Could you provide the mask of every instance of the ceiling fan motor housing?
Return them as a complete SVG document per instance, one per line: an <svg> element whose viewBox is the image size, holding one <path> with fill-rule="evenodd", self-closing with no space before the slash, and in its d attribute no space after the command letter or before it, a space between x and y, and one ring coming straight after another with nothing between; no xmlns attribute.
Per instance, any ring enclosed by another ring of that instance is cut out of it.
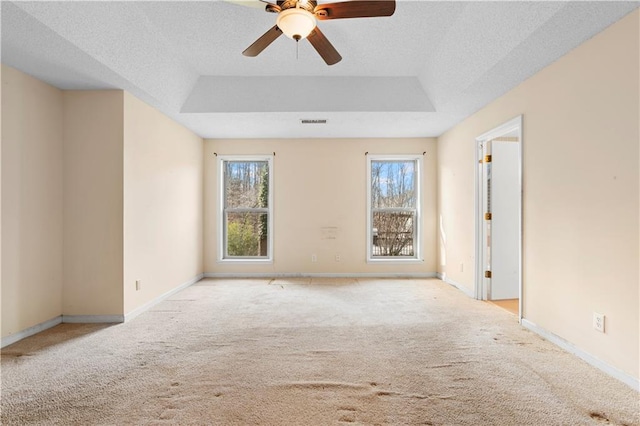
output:
<svg viewBox="0 0 640 426"><path fill-rule="evenodd" d="M311 13L313 13L315 8L317 5L317 0L278 0L277 3L281 10L285 10L298 7L298 8L306 10Z"/></svg>
<svg viewBox="0 0 640 426"><path fill-rule="evenodd" d="M282 10L278 15L276 24L282 31L285 35L297 41L306 37L313 31L316 26L316 19L314 15L306 9L296 8L289 8L291 9Z"/></svg>

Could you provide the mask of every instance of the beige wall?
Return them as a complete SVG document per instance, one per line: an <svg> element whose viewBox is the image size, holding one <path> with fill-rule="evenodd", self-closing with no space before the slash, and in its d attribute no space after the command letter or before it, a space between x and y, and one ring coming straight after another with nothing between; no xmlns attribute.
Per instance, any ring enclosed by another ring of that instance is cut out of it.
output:
<svg viewBox="0 0 640 426"><path fill-rule="evenodd" d="M284 140L205 140L205 273L269 273L383 274L392 273L420 274L436 271L436 139L288 139ZM420 154L424 152L423 195L423 245L424 263L395 265L370 264L366 262L366 152L373 154ZM273 162L274 191L274 261L272 265L228 264L218 262L217 207L217 167L215 154L224 155L270 154L276 152ZM322 227L338 227L337 239L322 239ZM311 254L317 254L317 262L311 263ZM335 254L340 254L340 262L335 261Z"/></svg>
<svg viewBox="0 0 640 426"><path fill-rule="evenodd" d="M2 138L2 108L1 104L2 94L2 86L4 85L2 82L2 70L3 68L1 63L0 66L0 337L5 337L2 328L2 263Z"/></svg>
<svg viewBox="0 0 640 426"><path fill-rule="evenodd" d="M2 135L2 256L2 338L60 316L110 316L114 320L203 273L203 144L202 139L130 95L118 90L92 91L60 91L16 70L2 66L2 118L5 123ZM135 291L136 279L142 280L142 290Z"/></svg>
<svg viewBox="0 0 640 426"><path fill-rule="evenodd" d="M636 11L557 61L439 138L439 215L442 221L439 269L454 281L473 289L473 268L460 272L459 263L474 265L474 138L520 114L524 115L523 151L524 317L633 377L638 378L640 253L639 248L639 61L639 17ZM606 335L592 329L592 314L595 310L606 315Z"/></svg>
<svg viewBox="0 0 640 426"><path fill-rule="evenodd" d="M101 91L64 91L64 268L63 311L65 315L123 315L123 92L118 90Z"/></svg>
<svg viewBox="0 0 640 426"><path fill-rule="evenodd" d="M124 93L124 308L125 314L203 273L203 142L201 138L128 93ZM141 280L140 290L136 291L135 280Z"/></svg>
<svg viewBox="0 0 640 426"><path fill-rule="evenodd" d="M2 338L58 316L62 313L62 282L63 206L62 201L63 171L62 92L14 69L2 65L2 231Z"/></svg>

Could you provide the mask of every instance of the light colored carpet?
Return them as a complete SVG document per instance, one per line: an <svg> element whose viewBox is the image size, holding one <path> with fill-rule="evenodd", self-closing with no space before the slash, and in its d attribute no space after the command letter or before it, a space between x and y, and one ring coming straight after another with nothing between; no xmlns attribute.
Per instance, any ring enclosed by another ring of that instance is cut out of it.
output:
<svg viewBox="0 0 640 426"><path fill-rule="evenodd" d="M438 280L354 280L302 279L294 280L204 280L179 293L128 323L110 326L64 324L2 350L2 424L35 424L119 425L132 424L299 425L363 424L372 425L640 425L638 393L520 327L513 315L497 307L471 299Z"/></svg>

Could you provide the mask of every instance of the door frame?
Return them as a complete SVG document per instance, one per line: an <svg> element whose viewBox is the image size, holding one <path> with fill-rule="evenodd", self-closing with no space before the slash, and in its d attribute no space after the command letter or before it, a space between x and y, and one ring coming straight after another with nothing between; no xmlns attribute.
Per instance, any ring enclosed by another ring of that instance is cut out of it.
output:
<svg viewBox="0 0 640 426"><path fill-rule="evenodd" d="M476 299L487 300L488 290L488 285L484 276L485 247L483 198L484 186L483 168L478 166L481 164L483 150L482 144L509 133L516 131L518 136L518 180L520 188L520 202L518 207L519 249L518 259L519 267L518 279L519 307L518 319L520 323L523 317L523 283L522 256L523 252L522 241L523 184L523 115L519 115L497 127L476 137L474 145L475 153L475 215L475 290L474 294Z"/></svg>

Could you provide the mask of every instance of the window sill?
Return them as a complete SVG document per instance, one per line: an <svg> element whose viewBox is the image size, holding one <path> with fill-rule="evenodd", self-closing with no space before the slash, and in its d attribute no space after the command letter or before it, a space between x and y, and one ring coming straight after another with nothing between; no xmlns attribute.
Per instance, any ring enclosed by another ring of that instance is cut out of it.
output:
<svg viewBox="0 0 640 426"><path fill-rule="evenodd" d="M217 263L226 264L273 264L273 259L255 259L243 258L241 259L218 259Z"/></svg>
<svg viewBox="0 0 640 426"><path fill-rule="evenodd" d="M411 258L407 259L387 258L369 258L366 263L377 264L417 264L424 263L424 259Z"/></svg>

